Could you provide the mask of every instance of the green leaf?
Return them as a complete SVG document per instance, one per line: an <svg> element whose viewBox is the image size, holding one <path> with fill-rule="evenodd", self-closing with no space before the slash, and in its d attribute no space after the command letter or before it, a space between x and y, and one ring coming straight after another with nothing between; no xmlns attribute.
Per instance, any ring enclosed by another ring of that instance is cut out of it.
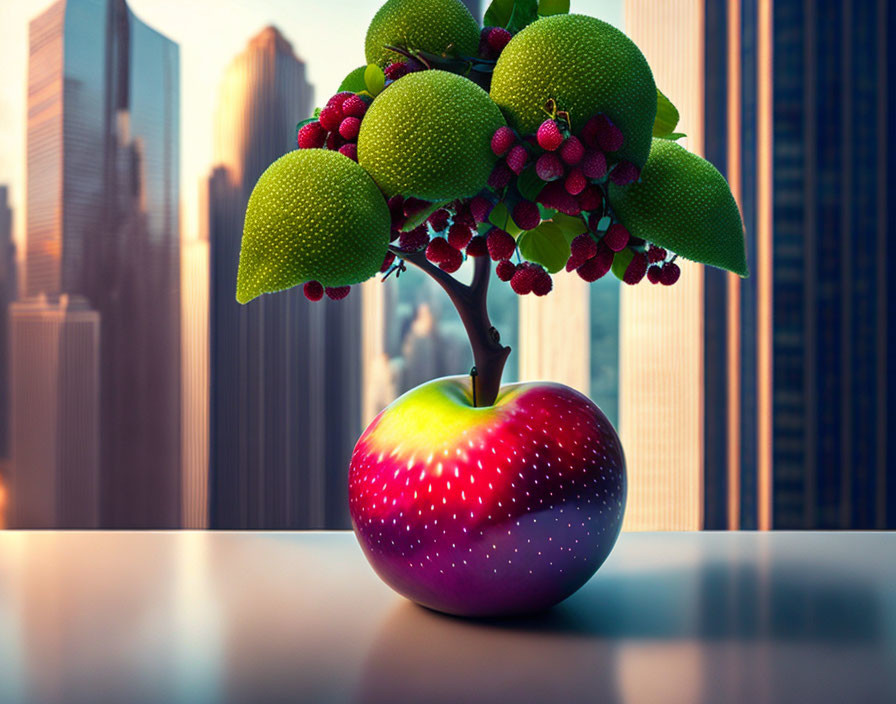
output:
<svg viewBox="0 0 896 704"><path fill-rule="evenodd" d="M371 64L366 67L364 74L364 82L369 93L374 97L381 93L385 85L385 76L382 69L377 64Z"/></svg>
<svg viewBox="0 0 896 704"><path fill-rule="evenodd" d="M402 231L409 231L424 223L435 211L451 202L451 201L434 202L422 211L406 219L404 226L402 227Z"/></svg>
<svg viewBox="0 0 896 704"><path fill-rule="evenodd" d="M320 107L316 107L313 113L313 118L315 119L319 118L322 109Z"/></svg>
<svg viewBox="0 0 896 704"><path fill-rule="evenodd" d="M587 231L586 224L581 217L571 216L557 212L550 220L561 229L570 242L574 237Z"/></svg>
<svg viewBox="0 0 896 704"><path fill-rule="evenodd" d="M561 228L552 222L545 222L534 229L523 233L518 240L519 252L525 259L541 264L551 273L555 273L563 269L570 255L570 245Z"/></svg>
<svg viewBox="0 0 896 704"><path fill-rule="evenodd" d="M511 34L515 34L530 24L538 19L538 0L518 0L514 3L513 12L510 21L507 27L506 27Z"/></svg>
<svg viewBox="0 0 896 704"><path fill-rule="evenodd" d="M483 21L484 26L507 27L514 10L515 0L492 0L492 1L485 13Z"/></svg>
<svg viewBox="0 0 896 704"><path fill-rule="evenodd" d="M679 121L679 112L668 98L657 87L657 111L653 128L653 137L664 137L672 134Z"/></svg>
<svg viewBox="0 0 896 704"><path fill-rule="evenodd" d="M523 231L515 225L510 216L509 211L504 203L500 201L492 210L489 216L489 220L494 226L507 232L515 237Z"/></svg>
<svg viewBox="0 0 896 704"><path fill-rule="evenodd" d="M685 133L678 132L674 132L669 134L655 137L657 138L671 141L676 141L687 136Z"/></svg>
<svg viewBox="0 0 896 704"><path fill-rule="evenodd" d="M534 202L546 184L538 176L534 164L527 168L521 173L516 182L516 186L521 196L527 200Z"/></svg>
<svg viewBox="0 0 896 704"><path fill-rule="evenodd" d="M548 16L562 14L568 14L570 10L570 0L539 0L538 7L538 14L541 16Z"/></svg>
<svg viewBox="0 0 896 704"><path fill-rule="evenodd" d="M612 266L612 273L621 281L623 280L625 272L634 256L633 250L626 248L615 254Z"/></svg>
<svg viewBox="0 0 896 704"><path fill-rule="evenodd" d="M359 93L367 88L365 78L367 66L362 66L355 69L348 74L339 86L338 92L349 91L355 93Z"/></svg>

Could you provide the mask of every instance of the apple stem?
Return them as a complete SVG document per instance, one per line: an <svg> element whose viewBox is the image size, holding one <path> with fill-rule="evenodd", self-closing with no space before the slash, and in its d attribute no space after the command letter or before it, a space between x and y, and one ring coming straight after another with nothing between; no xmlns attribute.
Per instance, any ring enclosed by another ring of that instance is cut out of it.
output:
<svg viewBox="0 0 896 704"><path fill-rule="evenodd" d="M454 305L467 332L474 358L475 372L470 375L474 408L492 406L498 397L504 368L512 348L500 344L500 335L489 319L487 308L487 294L491 268L491 262L488 256L476 257L472 282L468 285L462 283L432 263L426 258L424 249L413 253L406 252L395 246L390 246L390 251L403 260L416 266L433 278L445 291Z"/></svg>

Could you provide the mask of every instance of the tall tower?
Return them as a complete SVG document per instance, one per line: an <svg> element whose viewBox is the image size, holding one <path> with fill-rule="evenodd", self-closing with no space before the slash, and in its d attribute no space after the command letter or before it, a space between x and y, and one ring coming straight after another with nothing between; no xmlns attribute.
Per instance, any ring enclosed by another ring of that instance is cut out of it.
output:
<svg viewBox="0 0 896 704"><path fill-rule="evenodd" d="M896 421L888 406L895 389L888 362L894 331L889 308L895 286L886 269L889 244L895 239L887 187L896 151L887 127L895 108L891 72L896 54L889 40L896 27L896 10L885 0L856 3L839 0L811 3L788 0L741 2L706 2L707 90L707 152L728 176L744 214L751 280L717 280L712 296L707 283L707 317L713 316L720 332L714 375L707 374L707 392L721 398L716 451L730 456L732 471L717 476L707 492L707 511L718 527L770 528L891 528L896 525L896 484L886 471L896 465L892 438Z"/></svg>
<svg viewBox="0 0 896 704"><path fill-rule="evenodd" d="M123 0L60 0L31 22L28 97L25 296L82 296L103 321L99 353L102 364L100 391L102 525L109 527L177 527L180 517L179 78L179 47L135 17Z"/></svg>
<svg viewBox="0 0 896 704"><path fill-rule="evenodd" d="M43 296L12 304L10 314L13 334L11 347L12 415L9 526L16 528L96 528L101 526L100 486L100 389L99 378L100 316L88 307L85 299L64 294L58 297Z"/></svg>
<svg viewBox="0 0 896 704"><path fill-rule="evenodd" d="M257 178L275 160L295 147L295 124L312 112L312 89L306 80L305 66L276 27L267 27L251 40L245 51L233 60L223 79L215 128L217 165L209 181L210 299L210 520L212 528L294 528L347 527L347 466L361 419L361 293L355 290L345 301L308 303L299 289L261 297L242 307L236 303L234 294L245 206Z"/></svg>
<svg viewBox="0 0 896 704"><path fill-rule="evenodd" d="M629 496L624 528L638 530L693 530L702 527L703 437L703 266L683 261L681 280L670 288L643 285L622 287L620 305L620 428L629 474ZM681 111L680 130L688 134L686 147L697 154L702 154L703 71L702 16L703 0L671 0L659 3L652 0L625 0L625 31L644 53L654 72L657 85Z"/></svg>
<svg viewBox="0 0 896 704"><path fill-rule="evenodd" d="M12 212L9 206L8 187L0 184L0 459L9 457L9 386L11 379L8 354L9 338L9 319L8 308L12 301L16 299L17 287L15 246L12 239ZM4 479L0 475L0 482Z"/></svg>

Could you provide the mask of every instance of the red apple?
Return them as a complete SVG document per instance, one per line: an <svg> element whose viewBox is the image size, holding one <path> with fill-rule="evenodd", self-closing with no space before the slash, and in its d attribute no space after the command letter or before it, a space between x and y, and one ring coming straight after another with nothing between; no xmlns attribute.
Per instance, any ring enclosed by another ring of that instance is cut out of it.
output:
<svg viewBox="0 0 896 704"><path fill-rule="evenodd" d="M473 407L468 376L430 381L402 395L374 419L357 443L351 460L349 483L350 510L354 529L365 555L381 578L403 596L432 609L463 616L495 616L543 610L570 596L590 578L608 555L620 531L626 496L625 463L620 441L610 422L591 400L569 387L552 383L523 383L504 386L494 406Z"/></svg>

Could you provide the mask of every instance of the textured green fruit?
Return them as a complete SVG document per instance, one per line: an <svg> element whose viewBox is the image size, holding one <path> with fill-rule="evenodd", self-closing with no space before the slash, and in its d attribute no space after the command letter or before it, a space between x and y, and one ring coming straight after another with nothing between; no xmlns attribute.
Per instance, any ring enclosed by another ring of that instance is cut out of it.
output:
<svg viewBox="0 0 896 704"><path fill-rule="evenodd" d="M466 78L448 72L428 70L407 75L389 86L373 103L363 119L358 140L358 161L388 196L399 194L437 202L472 196L484 188L497 159L489 145L494 132L505 123L500 111L485 91Z"/></svg>
<svg viewBox="0 0 896 704"><path fill-rule="evenodd" d="M552 98L558 108L569 112L573 131L578 132L593 114L604 113L621 129L626 141L617 156L642 167L648 156L657 103L656 85L646 59L635 44L618 29L595 18L579 15L556 15L537 20L518 33L503 51L495 67L491 84L491 96L504 112L511 127L524 134L534 133L546 117L543 107Z"/></svg>
<svg viewBox="0 0 896 704"><path fill-rule="evenodd" d="M374 182L357 163L337 152L317 149L292 151L273 163L260 177L253 190L247 208L237 282L237 300L244 304L261 294L285 289L315 279L326 286L342 286L361 282L378 272L387 251L391 221L388 205Z"/></svg>
<svg viewBox="0 0 896 704"><path fill-rule="evenodd" d="M650 156L642 172L640 181L621 188L610 183L608 194L611 206L621 222L633 235L670 250L688 259L731 271L743 277L748 275L745 252L743 223L737 205L725 179L712 164L671 141L654 138Z"/></svg>
<svg viewBox="0 0 896 704"><path fill-rule="evenodd" d="M466 7L458 0L388 0L378 11L371 22L365 39L365 52L368 63L375 63L383 67L390 63L403 60L400 55L383 47L390 45L413 50L421 50L440 55L476 56L479 43L479 26Z"/></svg>

